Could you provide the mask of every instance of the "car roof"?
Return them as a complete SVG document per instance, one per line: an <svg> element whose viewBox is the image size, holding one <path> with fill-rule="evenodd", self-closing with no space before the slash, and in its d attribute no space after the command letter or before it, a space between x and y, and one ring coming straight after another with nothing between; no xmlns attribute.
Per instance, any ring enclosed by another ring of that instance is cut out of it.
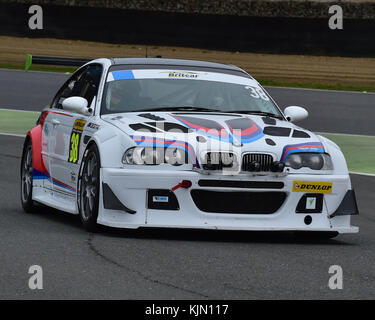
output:
<svg viewBox="0 0 375 320"><path fill-rule="evenodd" d="M219 63L196 60L173 59L155 58L112 58L111 60L113 65L162 65L194 67L202 68L206 68L221 69L235 71L243 73L249 76L246 72L237 66Z"/></svg>

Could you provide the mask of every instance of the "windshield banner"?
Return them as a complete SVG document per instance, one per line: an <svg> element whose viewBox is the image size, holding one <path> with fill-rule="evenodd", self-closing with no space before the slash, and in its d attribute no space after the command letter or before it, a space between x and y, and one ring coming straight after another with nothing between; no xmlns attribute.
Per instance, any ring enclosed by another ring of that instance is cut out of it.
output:
<svg viewBox="0 0 375 320"><path fill-rule="evenodd" d="M200 80L220 82L237 84L242 85L247 85L255 87L259 86L257 82L254 79L238 76L220 73L195 71L179 70L155 69L150 69L148 70L142 69L138 70L123 70L113 71L108 74L107 82L110 82L118 80L143 79L177 79Z"/></svg>

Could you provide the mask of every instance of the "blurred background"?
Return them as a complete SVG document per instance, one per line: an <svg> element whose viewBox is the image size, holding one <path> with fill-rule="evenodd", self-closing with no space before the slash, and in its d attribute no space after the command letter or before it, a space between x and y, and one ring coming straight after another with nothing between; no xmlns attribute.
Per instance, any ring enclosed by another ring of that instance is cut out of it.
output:
<svg viewBox="0 0 375 320"><path fill-rule="evenodd" d="M374 91L375 85L374 65L375 45L373 38L375 31L375 0L353 0L339 1L319 0L190 0L93 0L31 0L0 0L0 66L20 66L24 64L25 54L85 57L92 58L104 56L146 56L156 56L198 59L225 62L239 65L266 84L318 88ZM43 10L43 30L30 30L28 23L31 16L28 12L30 5L40 5ZM328 8L338 4L343 10L343 29L330 29L328 23L331 15Z"/></svg>

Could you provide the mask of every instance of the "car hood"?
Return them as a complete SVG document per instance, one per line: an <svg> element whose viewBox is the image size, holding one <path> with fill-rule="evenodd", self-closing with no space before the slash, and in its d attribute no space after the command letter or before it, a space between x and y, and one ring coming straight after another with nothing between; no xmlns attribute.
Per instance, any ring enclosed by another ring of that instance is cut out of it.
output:
<svg viewBox="0 0 375 320"><path fill-rule="evenodd" d="M287 121L263 116L242 114L203 112L136 112L105 115L101 118L124 132L133 140L135 145L154 146L170 145L172 143L181 144L198 159L201 153L211 150L234 150L237 154L250 153L265 153L273 155L274 161L284 161L290 153L299 151L324 152L324 145L318 136Z"/></svg>

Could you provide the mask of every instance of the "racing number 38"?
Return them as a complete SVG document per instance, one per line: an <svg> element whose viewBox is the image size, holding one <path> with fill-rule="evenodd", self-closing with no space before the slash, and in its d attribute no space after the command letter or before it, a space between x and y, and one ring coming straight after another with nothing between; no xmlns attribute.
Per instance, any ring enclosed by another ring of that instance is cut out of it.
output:
<svg viewBox="0 0 375 320"><path fill-rule="evenodd" d="M87 121L83 120L77 119L74 124L70 139L69 153L69 157L68 162L73 163L77 163L77 162L79 158L79 150L82 132L84 127Z"/></svg>
<svg viewBox="0 0 375 320"><path fill-rule="evenodd" d="M79 149L80 139L81 133L73 131L71 135L69 153L69 162L76 163L78 160Z"/></svg>

